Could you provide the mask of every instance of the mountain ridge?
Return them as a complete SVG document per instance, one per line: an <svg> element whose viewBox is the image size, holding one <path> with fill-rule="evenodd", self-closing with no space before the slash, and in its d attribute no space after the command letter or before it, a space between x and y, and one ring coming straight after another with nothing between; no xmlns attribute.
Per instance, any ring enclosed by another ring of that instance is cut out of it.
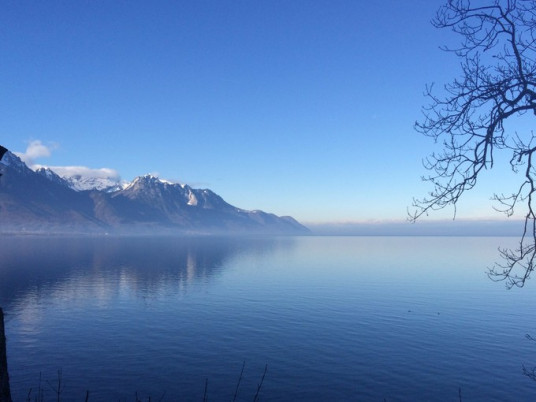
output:
<svg viewBox="0 0 536 402"><path fill-rule="evenodd" d="M248 211L229 204L220 196L208 189L195 189L185 184L173 183L151 175L139 176L126 186L101 186L102 181L95 181L96 187L73 188L73 182L57 174L51 169L42 167L34 171L7 149L0 161L0 233L105 233L128 234L187 233L196 234L310 234L309 230L290 216L281 217L260 210Z"/></svg>

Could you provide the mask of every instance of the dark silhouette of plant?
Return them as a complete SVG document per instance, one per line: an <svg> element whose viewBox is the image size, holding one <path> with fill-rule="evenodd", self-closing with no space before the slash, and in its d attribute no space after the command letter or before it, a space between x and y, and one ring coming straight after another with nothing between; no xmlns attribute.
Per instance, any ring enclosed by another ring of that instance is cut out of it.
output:
<svg viewBox="0 0 536 402"><path fill-rule="evenodd" d="M534 381L536 381L536 367L527 368L523 363L522 369L523 373L523 374ZM536 342L536 339L531 336L532 335L527 334L526 337L529 341Z"/></svg>
<svg viewBox="0 0 536 402"><path fill-rule="evenodd" d="M61 393L63 392L64 386L62 380L62 371L60 368L57 372L57 384L52 383L48 380L47 382L56 395L57 401L58 402L62 401L61 400Z"/></svg>
<svg viewBox="0 0 536 402"><path fill-rule="evenodd" d="M60 402L63 400L62 394L64 389L64 383L61 369L57 371L57 380L54 382L46 381L53 392L55 396L55 401ZM40 372L39 379L39 384L37 388L37 394L32 398L33 389L31 387L28 392L26 402L45 402L45 393L43 387L42 376ZM269 366L266 364L259 384L257 384L256 392L253 398L253 402L258 402L260 399L260 394L266 375ZM245 362L244 360L232 401L236 401L240 384L243 378L245 366ZM204 384L203 401L209 401L208 379L207 377ZM137 391L134 394L134 402L153 401L151 396L146 397L147 399L140 397ZM90 391L87 389L85 396L85 402L90 402ZM164 401L167 392L164 392L157 401L160 402ZM170 399L173 400L180 400L181 396L176 395ZM4 402L4 400L0 396L0 402ZM217 398L222 399L221 395ZM5 402L11 402L11 398L10 400Z"/></svg>
<svg viewBox="0 0 536 402"><path fill-rule="evenodd" d="M4 147L0 145L0 160L1 160L3 156L7 151L8 150ZM0 176L2 176L2 173L0 173Z"/></svg>
<svg viewBox="0 0 536 402"><path fill-rule="evenodd" d="M7 359L7 351L5 331L4 320L4 315L3 310L0 306L0 402L12 402L9 379Z"/></svg>
<svg viewBox="0 0 536 402"><path fill-rule="evenodd" d="M431 155L424 163L430 174L422 179L431 183L433 187L426 198L414 200L413 210L409 211L410 220L414 221L432 211L452 206L456 217L456 205L464 193L474 188L482 171L494 168L494 158L497 152L507 152L510 159L510 167L515 173L519 173L520 181L512 194L494 194L493 199L497 210L511 216L519 209L523 210L524 220L523 229L518 246L514 249L500 249L501 261L489 270L489 276L494 280L505 280L508 288L515 286L522 287L534 269L536 250L536 174L535 166L536 138L533 132L512 132L505 129L505 124L527 114L536 114L536 0L495 0L486 5L475 6L470 0L450 0L439 9L432 23L436 28L449 28L461 37L461 44L456 48L443 48L461 59L461 77L446 85L442 94L438 96L432 85L426 88L426 95L431 101L429 106L424 108L424 119L416 124L417 131L442 143L442 151Z"/></svg>
<svg viewBox="0 0 536 402"><path fill-rule="evenodd" d="M240 385L241 381L242 380L245 367L245 362L244 360L242 367L237 383L235 390L234 396L232 402L235 402L237 398Z"/></svg>
<svg viewBox="0 0 536 402"><path fill-rule="evenodd" d="M204 394L203 398L203 402L207 402L208 401L208 397L207 393L208 389L208 378L206 378L205 383Z"/></svg>
<svg viewBox="0 0 536 402"><path fill-rule="evenodd" d="M258 401L259 395L265 378L268 367L267 363L265 366L265 368L259 384L258 383L257 391L253 400L253 402L254 402Z"/></svg>

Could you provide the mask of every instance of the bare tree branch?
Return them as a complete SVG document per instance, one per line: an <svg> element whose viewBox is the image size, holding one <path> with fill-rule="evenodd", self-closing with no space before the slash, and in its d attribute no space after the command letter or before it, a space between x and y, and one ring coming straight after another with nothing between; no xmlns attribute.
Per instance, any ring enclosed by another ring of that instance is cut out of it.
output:
<svg viewBox="0 0 536 402"><path fill-rule="evenodd" d="M422 179L430 182L433 188L425 198L413 200L413 208L409 213L411 222L432 211L452 206L456 217L456 205L465 192L475 187L482 172L494 168L495 152L510 152L510 169L522 177L517 191L512 194L495 194L496 210L511 216L519 209L523 208L525 220L522 233L517 249L500 249L502 261L489 270L489 276L494 280L504 280L509 288L514 286L522 287L534 269L536 254L536 191L535 184L536 172L532 157L536 149L534 133L506 132L504 123L531 112L536 116L536 0L491 0L489 5L473 6L471 0L449 0L438 11L432 23L435 27L451 29L462 39L457 48L443 48L461 59L461 76L445 86L441 95L437 95L433 86L428 86L425 93L431 103L423 109L424 119L415 123L416 130L442 144L442 153L433 154L424 161L424 166L431 173Z"/></svg>

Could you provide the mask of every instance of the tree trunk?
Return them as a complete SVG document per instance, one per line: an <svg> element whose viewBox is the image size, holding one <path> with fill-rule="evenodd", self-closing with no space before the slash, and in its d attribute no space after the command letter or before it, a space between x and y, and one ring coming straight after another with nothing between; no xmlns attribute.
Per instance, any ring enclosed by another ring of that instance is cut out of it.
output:
<svg viewBox="0 0 536 402"><path fill-rule="evenodd" d="M8 371L7 364L7 353L5 332L4 325L4 317L2 308L0 308L0 402L12 402L10 391Z"/></svg>

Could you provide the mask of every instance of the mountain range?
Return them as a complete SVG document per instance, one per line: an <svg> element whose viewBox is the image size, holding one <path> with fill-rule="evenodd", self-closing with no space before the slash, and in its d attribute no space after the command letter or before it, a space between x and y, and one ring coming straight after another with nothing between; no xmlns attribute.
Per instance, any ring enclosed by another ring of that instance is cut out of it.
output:
<svg viewBox="0 0 536 402"><path fill-rule="evenodd" d="M129 183L119 183L109 179L85 178L79 176L61 177L49 168L30 169L20 158L2 146L0 156L0 233L96 233L141 234L185 233L216 234L308 234L309 230L290 216L278 216L258 210L248 211L231 205L209 189L194 189L187 185L170 182L151 175L139 176Z"/></svg>

